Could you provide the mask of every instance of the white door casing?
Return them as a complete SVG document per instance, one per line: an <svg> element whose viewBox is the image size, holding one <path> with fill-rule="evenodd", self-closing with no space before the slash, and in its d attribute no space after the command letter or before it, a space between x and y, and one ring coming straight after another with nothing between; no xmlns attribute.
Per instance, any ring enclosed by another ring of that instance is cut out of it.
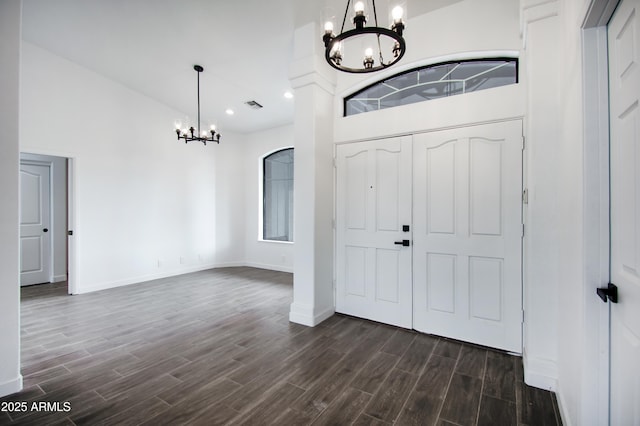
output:
<svg viewBox="0 0 640 426"><path fill-rule="evenodd" d="M403 240L411 240L411 231L403 232L403 225L411 225L411 136L341 145L337 147L337 165L336 275L336 311L406 328L412 328L412 314L411 247L394 244Z"/></svg>
<svg viewBox="0 0 640 426"><path fill-rule="evenodd" d="M44 165L21 163L20 168L20 256L21 286L49 282L51 277L50 186L50 166Z"/></svg>
<svg viewBox="0 0 640 426"><path fill-rule="evenodd" d="M610 131L611 263L611 280L618 288L618 303L610 306L610 425L640 425L640 118L638 109L640 98L640 71L638 62L640 55L640 0L622 0L608 25L610 112Z"/></svg>
<svg viewBox="0 0 640 426"><path fill-rule="evenodd" d="M521 274L522 244L522 121L512 121L427 133L414 136L413 256L414 276L414 329L424 332L449 337L518 353L522 353L522 278Z"/></svg>

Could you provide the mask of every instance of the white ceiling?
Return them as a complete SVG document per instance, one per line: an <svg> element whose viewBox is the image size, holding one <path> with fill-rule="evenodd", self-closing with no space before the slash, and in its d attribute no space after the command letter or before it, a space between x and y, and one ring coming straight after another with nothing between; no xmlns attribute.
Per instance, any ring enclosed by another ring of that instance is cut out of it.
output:
<svg viewBox="0 0 640 426"><path fill-rule="evenodd" d="M293 48L294 28L307 22L316 21L320 24L329 14L343 16L346 0L23 0L23 39L107 77L188 115L193 119L196 115L196 74L192 65L199 64L205 67L200 80L202 121L215 121L222 133L226 131L247 133L293 122L293 100L283 98L283 93L290 89L288 74ZM399 0L405 3L409 18L462 0ZM390 10L393 0L376 0L378 12ZM259 110L250 109L244 102L254 99L265 107ZM235 115L229 117L224 111L228 108L235 109Z"/></svg>

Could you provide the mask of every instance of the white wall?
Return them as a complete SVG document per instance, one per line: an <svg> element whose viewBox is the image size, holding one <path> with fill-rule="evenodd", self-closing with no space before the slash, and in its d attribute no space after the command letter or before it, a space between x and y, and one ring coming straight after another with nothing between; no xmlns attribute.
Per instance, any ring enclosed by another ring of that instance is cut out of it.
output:
<svg viewBox="0 0 640 426"><path fill-rule="evenodd" d="M584 112L598 104L606 103L606 97L595 100L600 95L597 82L584 80L586 67L581 26L590 0L572 0L558 3L558 37L553 45L562 61L556 76L560 83L558 117L560 124L556 160L559 164L557 178L558 194L556 220L558 228L558 299L560 303L557 320L558 348L557 352L558 378L557 393L565 425L591 425L604 424L608 419L602 403L607 397L607 362L602 360L602 342L608 340L608 308L595 294L596 287L606 285L608 277L608 197L600 192L603 185L608 192L608 179L605 175L608 169L607 147L598 146L597 124L587 122L594 117L586 117ZM592 96L588 101L585 97L585 92ZM606 162L605 171L601 166L602 161ZM601 58L602 66L607 62ZM603 131L608 134L608 127Z"/></svg>
<svg viewBox="0 0 640 426"><path fill-rule="evenodd" d="M357 75L344 73L337 74L337 86L334 104L334 142L344 142L413 133L473 123L492 121L498 119L521 118L525 111L524 86L513 85L467 94L462 98L455 96L347 117L343 117L343 99L357 90L399 72L424 65L448 60L509 53L518 56L521 46L518 3L508 0L487 0L477 1L466 0L408 20L406 24L405 36L408 45L406 55L399 63L390 69L372 74Z"/></svg>
<svg viewBox="0 0 640 426"><path fill-rule="evenodd" d="M18 392L22 387L22 378L20 374L19 307L20 297L19 288L19 234L18 230L19 216L19 104L21 17L22 1L10 0L0 0L0 77L0 127L2 131L0 138L0 209L0 341L0 396Z"/></svg>
<svg viewBox="0 0 640 426"><path fill-rule="evenodd" d="M238 264L243 259L243 220L237 213L243 209L244 198L238 195L234 182L242 182L241 155L241 137L226 132L220 145L185 144L177 141L171 126L175 118L184 115L101 76L28 43L23 43L21 125L22 133L20 149L25 152L73 158L74 216L75 271L78 293L218 266Z"/></svg>
<svg viewBox="0 0 640 426"><path fill-rule="evenodd" d="M413 68L412 64L431 58L445 57L457 53L496 50L519 50L521 46L519 35L519 11L518 2L513 0L465 0L429 13L411 18L406 23L406 28L403 35L407 42L407 51L401 61L389 70L389 74L394 74L406 68ZM378 72L371 74L357 74L339 73L336 85L336 94L342 94L345 90L352 91L354 87L367 85L380 79L384 72ZM342 108L338 108L338 116L342 116ZM322 65L329 67L328 63Z"/></svg>
<svg viewBox="0 0 640 426"><path fill-rule="evenodd" d="M244 145L244 183L246 232L245 237L245 263L249 266L284 271L293 273L294 251L295 243L267 241L261 240L261 231L258 226L262 212L262 201L260 197L261 174L262 160L265 155L283 148L292 147L294 143L293 126L289 125L250 134L246 136L246 141Z"/></svg>
<svg viewBox="0 0 640 426"><path fill-rule="evenodd" d="M67 277L67 163L65 158L24 153L20 153L20 159L47 163L51 169L51 230L50 228L52 243L52 282L57 282L66 281Z"/></svg>

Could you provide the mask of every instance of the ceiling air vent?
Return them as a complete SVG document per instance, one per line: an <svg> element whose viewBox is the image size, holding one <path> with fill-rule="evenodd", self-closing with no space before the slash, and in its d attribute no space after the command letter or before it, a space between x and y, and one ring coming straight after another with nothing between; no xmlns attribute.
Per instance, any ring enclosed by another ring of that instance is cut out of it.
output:
<svg viewBox="0 0 640 426"><path fill-rule="evenodd" d="M263 106L254 100L251 100L244 103L253 109L259 109L263 108Z"/></svg>

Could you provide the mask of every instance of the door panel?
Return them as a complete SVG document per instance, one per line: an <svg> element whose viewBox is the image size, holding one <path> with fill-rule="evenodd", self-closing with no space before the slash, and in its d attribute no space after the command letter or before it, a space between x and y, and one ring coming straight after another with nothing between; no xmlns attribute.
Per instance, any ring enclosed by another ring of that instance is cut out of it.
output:
<svg viewBox="0 0 640 426"><path fill-rule="evenodd" d="M522 352L521 251L522 223L521 205L522 183L522 123L518 121L455 129L414 136L413 214L414 222L414 328L421 331L517 352Z"/></svg>
<svg viewBox="0 0 640 426"><path fill-rule="evenodd" d="M611 424L640 424L640 410L637 405L640 400L640 313L640 122L638 107L640 96L640 73L638 59L640 55L639 16L640 0L622 0L608 25L610 102L611 236L611 281L618 286L619 303L611 305L610 361L611 365L610 374L610 420Z"/></svg>
<svg viewBox="0 0 640 426"><path fill-rule="evenodd" d="M50 166L27 164L20 165L20 248L21 286L49 282L51 278L50 273L51 245L50 232L44 230L50 228Z"/></svg>
<svg viewBox="0 0 640 426"><path fill-rule="evenodd" d="M337 149L337 211L336 232L337 252L336 311L411 329L411 248L394 244L404 239L410 240L410 233L402 231L402 226L411 224L411 138L407 137L340 145Z"/></svg>

